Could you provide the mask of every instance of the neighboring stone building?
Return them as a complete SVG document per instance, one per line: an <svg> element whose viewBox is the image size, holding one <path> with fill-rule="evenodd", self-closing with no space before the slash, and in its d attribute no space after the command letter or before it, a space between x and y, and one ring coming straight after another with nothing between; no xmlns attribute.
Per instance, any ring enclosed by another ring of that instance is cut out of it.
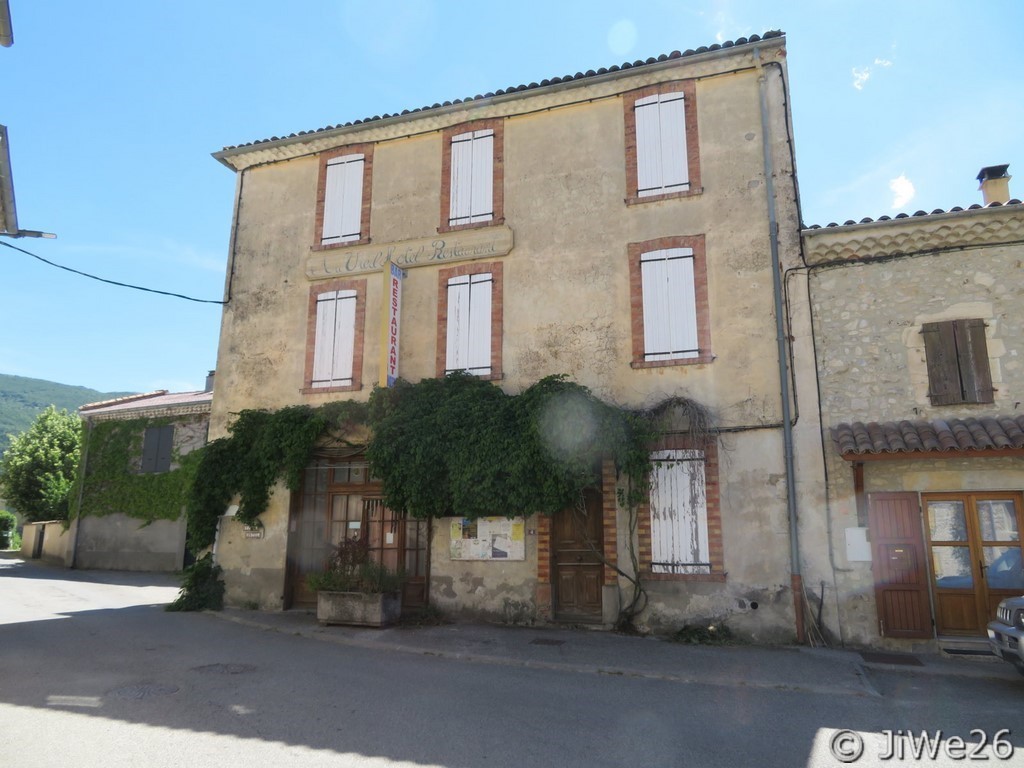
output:
<svg viewBox="0 0 1024 768"><path fill-rule="evenodd" d="M654 628L727 617L734 630L760 640L791 640L797 625L791 519L800 503L817 510L820 483L803 482L797 499L786 457L803 454L800 468L821 477L817 401L805 403L791 435L784 425L782 390L793 385L778 344L791 336L810 360L809 327L777 328L782 291L773 287L773 275L799 265L799 223L794 179L784 36L772 34L516 87L472 98L223 149L214 156L237 173L237 193L211 425L212 437L223 436L235 412L366 397L395 373L411 381L466 369L515 394L549 374L565 374L611 403L647 407L671 395L686 395L711 409L721 434L707 443L693 441L682 426L661 441L654 503L679 511L663 519L644 507L634 536L616 499L617 479L610 464L590 499L589 518L608 564L566 562L581 546L568 514L464 525L460 519L392 524L359 453L326 450L309 469L305 489L294 494L277 485L258 533L223 517L216 547L230 602L278 610L309 601L302 577L321 568L328 547L349 529L389 530L386 556L405 563L423 598L452 613L517 621L549 618L610 624L626 585L608 562L627 569L635 551L651 597L642 621ZM386 334L395 268L402 270L397 372L389 366ZM669 501L669 487L691 489Z"/></svg>
<svg viewBox="0 0 1024 768"><path fill-rule="evenodd" d="M995 606L1004 595L1024 593L1021 565L1022 492L1024 481L1024 315L1021 311L1024 255L1024 204L1008 198L1006 165L981 170L986 205L805 229L802 233L811 299L828 483L825 535L803 542L812 584L821 582L828 595L822 606L828 629L848 643L908 649L920 643L947 645L982 637Z"/></svg>
<svg viewBox="0 0 1024 768"><path fill-rule="evenodd" d="M159 474L165 477L178 467L181 458L207 443L213 376L211 371L205 391L172 393L162 390L81 406L78 411L85 424L85 442L82 458L86 480L69 533L68 564L78 568L144 571L179 571L183 566L186 550L186 522L183 509L167 507L162 487L147 487ZM105 423L122 422L132 433L121 438L127 453L120 461L121 449L104 444L100 434ZM112 458L119 463L117 467L107 466ZM116 493L113 484L125 484Z"/></svg>

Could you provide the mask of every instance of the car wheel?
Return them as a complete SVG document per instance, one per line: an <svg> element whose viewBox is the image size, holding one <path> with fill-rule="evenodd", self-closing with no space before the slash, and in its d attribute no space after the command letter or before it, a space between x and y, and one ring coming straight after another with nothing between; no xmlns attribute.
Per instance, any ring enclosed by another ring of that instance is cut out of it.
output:
<svg viewBox="0 0 1024 768"><path fill-rule="evenodd" d="M1014 661L1014 665L1017 671L1022 675L1024 675L1024 661Z"/></svg>

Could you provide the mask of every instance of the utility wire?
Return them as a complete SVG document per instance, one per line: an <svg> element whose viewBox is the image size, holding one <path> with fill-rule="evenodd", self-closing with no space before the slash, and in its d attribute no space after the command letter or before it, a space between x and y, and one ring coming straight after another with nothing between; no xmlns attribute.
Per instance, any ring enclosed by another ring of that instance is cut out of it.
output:
<svg viewBox="0 0 1024 768"><path fill-rule="evenodd" d="M202 303L225 305L227 301L200 299L176 293L147 288L103 278L65 266L55 263L29 251L0 240L0 244L30 256L48 265L76 274L108 284L182 299L193 302Z"/></svg>

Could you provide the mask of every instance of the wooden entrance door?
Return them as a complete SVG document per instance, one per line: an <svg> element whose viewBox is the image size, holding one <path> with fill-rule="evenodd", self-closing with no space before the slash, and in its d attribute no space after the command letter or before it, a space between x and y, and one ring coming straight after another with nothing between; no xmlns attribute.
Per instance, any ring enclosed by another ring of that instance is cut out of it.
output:
<svg viewBox="0 0 1024 768"><path fill-rule="evenodd" d="M1021 521L1022 497L1020 493L979 492L950 494L925 494L922 498L929 537L932 568L932 585L935 598L937 631L941 635L981 636L985 634L986 625L994 616L996 605L1006 597L1021 594L1024 589L1024 574L1022 570Z"/></svg>
<svg viewBox="0 0 1024 768"><path fill-rule="evenodd" d="M404 574L402 596L403 612L424 607L427 602L428 541L429 525L427 521L408 519L397 515L384 504L381 498L368 498L363 501L363 519L368 540L370 558L395 571L401 570Z"/></svg>
<svg viewBox="0 0 1024 768"><path fill-rule="evenodd" d="M879 493L869 495L869 528L872 552L872 569L880 636L906 639L929 638L933 636L921 520L917 493Z"/></svg>
<svg viewBox="0 0 1024 768"><path fill-rule="evenodd" d="M552 522L552 565L554 608L555 619L566 621L598 622L602 620L603 544L601 493L589 490L584 495L583 509L566 509L554 515Z"/></svg>
<svg viewBox="0 0 1024 768"><path fill-rule="evenodd" d="M429 563L429 526L427 522L400 518L384 505L379 495L380 487L369 475L365 460L333 461L321 460L306 469L302 491L294 495L289 524L286 574L285 607L316 605L316 594L306 587L306 576L324 569L335 546L343 540L362 537L367 540L370 558L394 570L404 569L403 610L423 608L428 598L427 579Z"/></svg>

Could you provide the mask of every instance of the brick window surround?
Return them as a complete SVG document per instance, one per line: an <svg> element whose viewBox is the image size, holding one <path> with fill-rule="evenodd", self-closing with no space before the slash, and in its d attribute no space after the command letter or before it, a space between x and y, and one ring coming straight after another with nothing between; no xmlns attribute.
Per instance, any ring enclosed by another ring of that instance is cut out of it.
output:
<svg viewBox="0 0 1024 768"><path fill-rule="evenodd" d="M503 223L504 174L503 169L503 132L504 120L499 118L464 123L445 129L442 134L441 204L439 233L491 226ZM455 225L448 224L451 214L451 187L452 137L468 132L488 129L493 130L493 186L492 199L493 217L487 221Z"/></svg>
<svg viewBox="0 0 1024 768"><path fill-rule="evenodd" d="M302 394L319 394L337 392L357 391L363 389L361 381L364 349L364 336L366 308L366 280L338 279L318 283L310 288L307 313L307 336ZM317 299L320 294L327 292L349 290L356 292L356 306L354 328L352 372L352 384L343 386L323 387L312 387L317 317Z"/></svg>
<svg viewBox="0 0 1024 768"><path fill-rule="evenodd" d="M630 302L631 306L632 368L646 368L711 363L714 358L711 349L711 341L705 243L705 235L667 237L627 244L629 266ZM693 252L694 293L696 306L697 335L699 354L695 357L666 360L645 360L644 307L642 284L641 257L644 253L671 248L690 248Z"/></svg>
<svg viewBox="0 0 1024 768"><path fill-rule="evenodd" d="M629 205L674 198L694 196L702 193L699 153L696 88L694 79L656 84L623 94L625 130L626 192L625 203ZM689 188L682 191L640 197L638 193L638 167L635 107L636 101L645 97L682 91L685 102L685 130Z"/></svg>
<svg viewBox="0 0 1024 768"><path fill-rule="evenodd" d="M490 343L491 347L491 375L479 377L486 380L498 380L502 378L502 333L503 311L503 262L491 262L489 263L473 263L440 270L438 277L438 303L436 357L436 374L438 378L444 377L446 368L448 305L448 281L452 278L475 274L488 273L492 275L491 313Z"/></svg>
<svg viewBox="0 0 1024 768"><path fill-rule="evenodd" d="M652 572L652 541L650 507L648 503L639 504L637 512L638 557L643 578L655 581L689 581L722 582L726 580L722 539L718 459L717 445L712 441L700 443L685 435L665 436L654 444L651 451L668 450L699 450L705 453L705 485L710 573L698 574L672 574Z"/></svg>
<svg viewBox="0 0 1024 768"><path fill-rule="evenodd" d="M328 250L369 243L372 178L374 143L359 143L320 153L319 161L319 171L317 188L313 250ZM322 237L324 220L328 161L334 158L361 153L364 157L360 222L360 239L322 245Z"/></svg>

